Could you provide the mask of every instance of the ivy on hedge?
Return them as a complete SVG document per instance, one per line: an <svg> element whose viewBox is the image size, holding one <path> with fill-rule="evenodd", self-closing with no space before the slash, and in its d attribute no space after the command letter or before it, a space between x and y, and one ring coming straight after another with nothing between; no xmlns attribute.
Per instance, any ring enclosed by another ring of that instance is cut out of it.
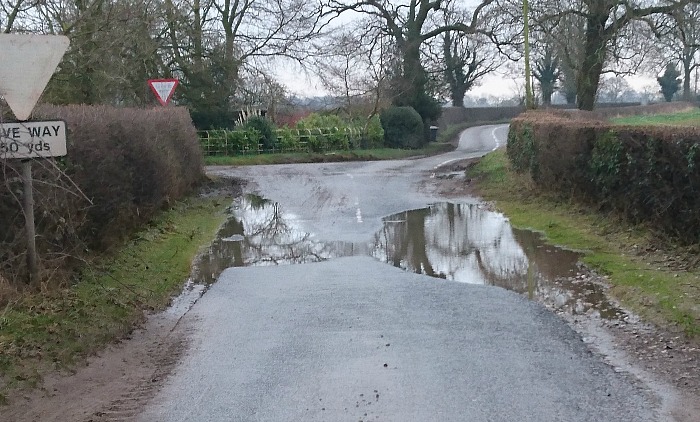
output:
<svg viewBox="0 0 700 422"><path fill-rule="evenodd" d="M507 152L514 170L529 174L538 187L581 201L595 204L602 209L617 210L634 222L649 222L686 244L700 243L700 129L689 127L633 127L617 126L598 120L583 117L581 112L570 113L528 112L513 120L508 138Z"/></svg>

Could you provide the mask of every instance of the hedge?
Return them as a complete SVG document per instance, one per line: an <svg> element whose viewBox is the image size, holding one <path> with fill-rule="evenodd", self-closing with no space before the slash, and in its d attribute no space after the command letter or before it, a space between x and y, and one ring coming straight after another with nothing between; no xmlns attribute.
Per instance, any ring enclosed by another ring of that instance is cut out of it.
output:
<svg viewBox="0 0 700 422"><path fill-rule="evenodd" d="M573 199L594 204L600 208L619 211L634 223L648 222L686 244L700 243L700 147L700 128L652 126L617 126L595 118L584 112L526 112L512 121L508 138L507 153L514 170L529 174L536 185L542 189Z"/></svg>
<svg viewBox="0 0 700 422"><path fill-rule="evenodd" d="M283 128L275 130L276 142L269 146L258 131L253 129L219 130L213 130L199 131L199 141L204 155L209 156L222 155L226 156L288 152L317 152L375 148L381 147L383 134L381 130L366 131L363 127L348 126L344 127L304 127L309 125L300 125L296 128Z"/></svg>
<svg viewBox="0 0 700 422"><path fill-rule="evenodd" d="M34 111L34 120L60 119L67 122L68 155L62 158L33 160L33 169L37 244L45 276L70 269L86 249L106 250L122 240L147 222L163 207L191 192L203 177L203 157L197 141L197 135L187 110L183 108L134 109L103 106L40 106ZM0 175L0 218L4 223L0 228L0 277L15 283L26 278L24 227L20 198L22 186L17 177L20 171L19 161L0 159L3 171Z"/></svg>

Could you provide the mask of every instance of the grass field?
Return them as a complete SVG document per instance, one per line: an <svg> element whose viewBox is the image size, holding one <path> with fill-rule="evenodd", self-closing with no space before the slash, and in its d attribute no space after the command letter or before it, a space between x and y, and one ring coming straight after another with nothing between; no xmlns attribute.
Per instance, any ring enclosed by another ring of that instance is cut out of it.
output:
<svg viewBox="0 0 700 422"><path fill-rule="evenodd" d="M624 125L655 125L678 126L700 126L700 109L695 109L691 110L669 114L645 115L621 117L619 118L611 119L613 123Z"/></svg>

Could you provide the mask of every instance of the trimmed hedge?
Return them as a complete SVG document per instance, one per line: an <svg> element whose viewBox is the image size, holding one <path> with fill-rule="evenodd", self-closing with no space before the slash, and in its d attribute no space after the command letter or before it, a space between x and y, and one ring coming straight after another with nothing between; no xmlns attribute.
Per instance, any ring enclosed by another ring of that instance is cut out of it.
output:
<svg viewBox="0 0 700 422"><path fill-rule="evenodd" d="M423 121L419 113L411 107L402 107L392 106L382 111L380 115L381 124L384 131L384 138L385 146L392 148L406 148L415 149L420 148L424 145L427 138L424 135L424 128Z"/></svg>
<svg viewBox="0 0 700 422"><path fill-rule="evenodd" d="M616 126L579 111L575 112L527 112L512 121L508 138L507 153L515 171L528 173L538 187L578 200L593 203L602 208L619 211L633 222L649 222L686 244L700 243L700 141L700 129L691 127L631 126Z"/></svg>
<svg viewBox="0 0 700 422"><path fill-rule="evenodd" d="M203 177L203 159L196 132L187 110L183 108L132 109L103 106L40 106L33 112L36 120L60 119L66 121L68 130L68 155L62 158L33 160L33 168L37 244L45 276L66 270L83 255L86 248L104 250L118 243L145 224L163 207L191 192ZM0 218L4 223L0 228L0 277L15 282L26 279L24 228L20 201L22 186L16 178L21 169L17 160L0 160L3 171L0 180L4 187L0 192Z"/></svg>

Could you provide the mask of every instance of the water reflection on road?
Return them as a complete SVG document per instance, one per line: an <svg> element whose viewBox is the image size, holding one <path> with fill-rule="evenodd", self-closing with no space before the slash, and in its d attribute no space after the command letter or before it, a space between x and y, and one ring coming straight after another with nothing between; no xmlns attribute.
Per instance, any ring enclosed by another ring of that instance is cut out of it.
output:
<svg viewBox="0 0 700 422"><path fill-rule="evenodd" d="M343 256L367 255L405 270L445 279L468 283L494 285L525 294L550 306L570 313L599 312L603 317L614 318L622 312L607 300L600 285L586 281L578 275L578 253L554 247L543 242L539 234L532 231L513 229L503 214L490 211L477 204L438 203L426 208L402 212L385 218L383 227L368 243L322 242L315 240L311 234L301 230L294 215L283 212L278 204L250 194L237 202L232 209L233 215L222 229L217 239L199 264L199 281L212 283L223 269L233 266L259 266L315 262Z"/></svg>

